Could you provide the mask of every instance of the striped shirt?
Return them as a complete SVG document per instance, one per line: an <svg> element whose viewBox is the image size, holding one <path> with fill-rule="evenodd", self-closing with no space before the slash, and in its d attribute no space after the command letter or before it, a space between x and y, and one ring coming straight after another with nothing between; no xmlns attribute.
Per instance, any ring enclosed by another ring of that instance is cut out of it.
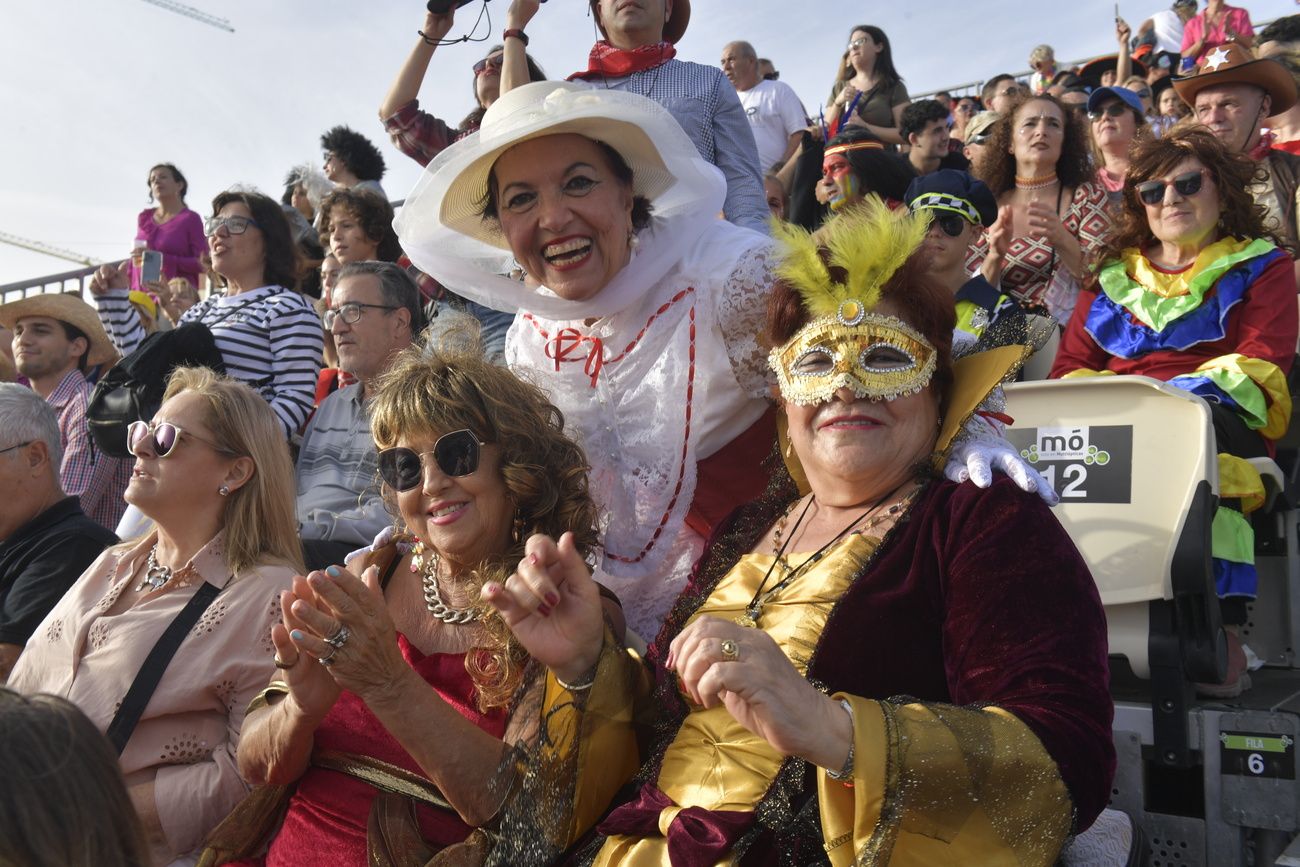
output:
<svg viewBox="0 0 1300 867"><path fill-rule="evenodd" d="M302 427L312 410L317 376L322 365L323 327L309 300L304 295L272 285L232 295L213 295L188 310L181 318L181 323L199 322L209 326L229 376L252 385L269 403L289 438ZM124 356L136 349L147 335L124 290L112 290L96 298L99 314L115 345Z"/></svg>

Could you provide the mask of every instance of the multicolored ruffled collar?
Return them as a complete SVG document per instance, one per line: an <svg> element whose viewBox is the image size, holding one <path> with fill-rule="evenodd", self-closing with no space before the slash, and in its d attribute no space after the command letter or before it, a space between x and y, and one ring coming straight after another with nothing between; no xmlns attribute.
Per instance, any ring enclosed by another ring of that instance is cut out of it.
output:
<svg viewBox="0 0 1300 867"><path fill-rule="evenodd" d="M1108 298L1126 309L1141 322L1157 332L1164 330L1168 324L1198 308L1211 288L1230 269L1244 262L1273 252L1277 247L1264 239L1245 240L1226 238L1211 244L1201 251L1191 266L1183 271L1172 273L1157 269L1139 249L1131 248L1125 251L1120 258L1103 267L1098 275L1101 289Z"/></svg>

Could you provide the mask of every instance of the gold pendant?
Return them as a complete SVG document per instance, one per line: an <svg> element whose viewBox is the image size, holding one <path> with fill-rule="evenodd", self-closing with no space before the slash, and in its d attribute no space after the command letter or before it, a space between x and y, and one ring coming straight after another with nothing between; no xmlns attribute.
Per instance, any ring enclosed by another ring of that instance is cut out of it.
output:
<svg viewBox="0 0 1300 867"><path fill-rule="evenodd" d="M735 623L745 628L757 628L757 620L747 611L746 613L739 616L734 619Z"/></svg>

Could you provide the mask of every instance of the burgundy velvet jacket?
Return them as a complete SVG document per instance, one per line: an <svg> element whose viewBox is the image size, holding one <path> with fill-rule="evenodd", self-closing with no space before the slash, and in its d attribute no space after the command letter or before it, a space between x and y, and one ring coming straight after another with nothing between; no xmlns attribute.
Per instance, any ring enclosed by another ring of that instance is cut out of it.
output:
<svg viewBox="0 0 1300 867"><path fill-rule="evenodd" d="M1075 806L1077 832L1089 827L1107 802L1115 765L1111 728L1113 706L1108 689L1107 629L1100 598L1083 559L1048 507L1036 495L1023 492L1001 475L988 490L941 480L931 483L832 612L809 670L810 680L829 689L877 699L899 696L958 705L995 705L1013 713L1035 733L1058 766ZM757 824L735 845L743 864L824 863L813 770L802 760L789 760L759 807ZM738 510L719 528L650 652L656 671L671 639L741 554L750 550L794 495L788 488ZM671 677L661 677L655 694L658 737L643 774L651 775L686 710Z"/></svg>

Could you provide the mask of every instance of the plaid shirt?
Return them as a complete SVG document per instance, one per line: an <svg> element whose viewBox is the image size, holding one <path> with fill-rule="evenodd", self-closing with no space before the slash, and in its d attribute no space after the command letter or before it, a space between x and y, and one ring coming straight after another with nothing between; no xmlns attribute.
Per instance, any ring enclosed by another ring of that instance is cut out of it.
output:
<svg viewBox="0 0 1300 867"><path fill-rule="evenodd" d="M425 166L445 148L474 131L470 129L463 130L450 127L443 121L419 109L418 100L412 99L383 121L385 129L390 136L395 147L407 156Z"/></svg>
<svg viewBox="0 0 1300 867"><path fill-rule="evenodd" d="M92 387L79 370L74 369L69 371L46 399L58 416L63 454L59 478L66 494L80 496L82 509L88 517L111 530L115 529L125 510L124 491L130 477L132 462L128 459L113 458L99 453L90 437L86 420L86 412Z"/></svg>

